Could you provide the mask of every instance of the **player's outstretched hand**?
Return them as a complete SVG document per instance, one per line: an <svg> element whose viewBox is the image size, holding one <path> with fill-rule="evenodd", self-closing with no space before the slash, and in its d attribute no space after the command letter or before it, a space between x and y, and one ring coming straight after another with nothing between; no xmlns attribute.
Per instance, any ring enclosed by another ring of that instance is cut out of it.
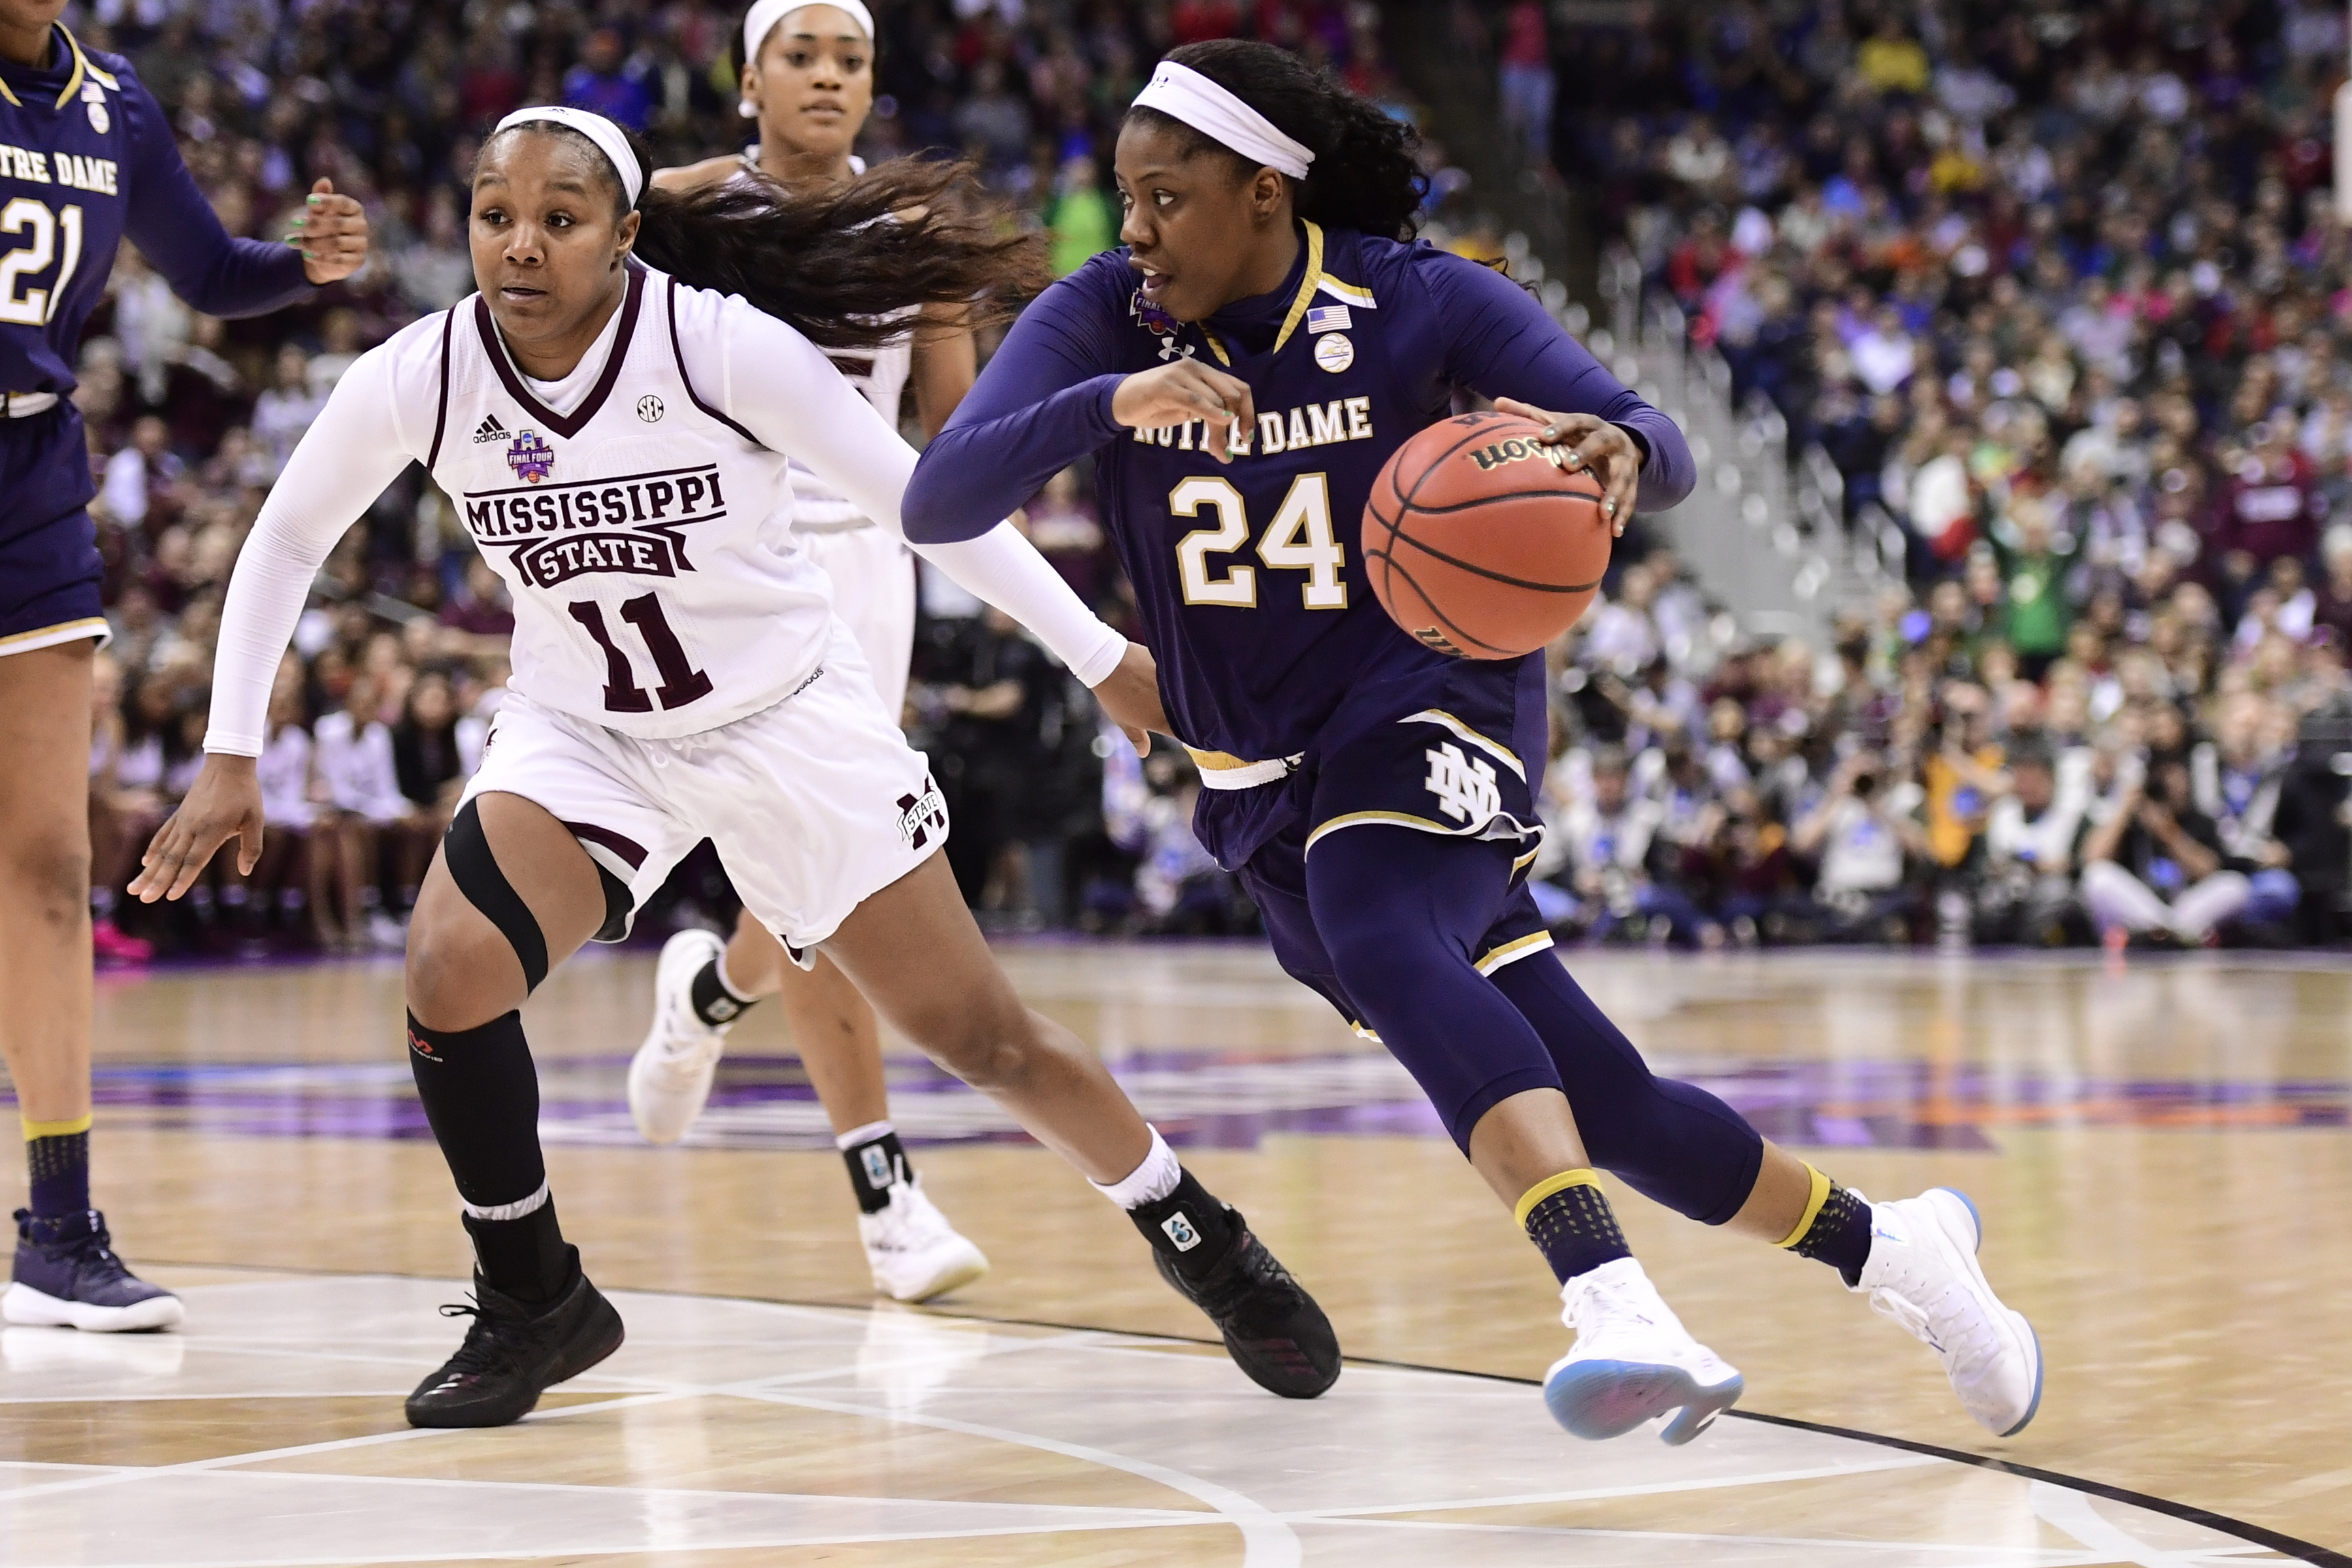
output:
<svg viewBox="0 0 2352 1568"><path fill-rule="evenodd" d="M302 213L292 218L284 242L299 247L305 260L305 274L313 285L325 285L351 276L365 265L370 235L365 212L356 198L335 194L331 181L322 178L315 182Z"/></svg>
<svg viewBox="0 0 2352 1568"><path fill-rule="evenodd" d="M207 755L198 776L178 810L159 828L142 858L142 868L129 885L128 891L146 903L183 897L229 837L241 840L237 861L240 875L251 875L262 854L264 828L263 803L254 758L215 753Z"/></svg>
<svg viewBox="0 0 2352 1568"><path fill-rule="evenodd" d="M1173 733L1160 698L1155 660L1150 651L1140 644L1130 641L1122 660L1110 675L1092 689L1104 710L1127 735L1140 755L1149 755L1151 732Z"/></svg>
<svg viewBox="0 0 2352 1568"><path fill-rule="evenodd" d="M1589 469L1603 488L1603 512L1611 521L1612 537L1621 536L1634 510L1642 463L1641 449L1622 428L1590 414L1549 412L1507 397L1495 403L1498 412L1524 417L1544 426L1540 438L1545 445L1570 444L1572 448L1564 464L1569 470Z"/></svg>
<svg viewBox="0 0 2352 1568"><path fill-rule="evenodd" d="M1115 390L1111 415L1124 426L1139 429L1169 428L1192 421L1205 421L1204 448L1220 462L1230 462L1234 431L1245 440L1255 423L1254 402L1246 382L1188 358L1125 377Z"/></svg>

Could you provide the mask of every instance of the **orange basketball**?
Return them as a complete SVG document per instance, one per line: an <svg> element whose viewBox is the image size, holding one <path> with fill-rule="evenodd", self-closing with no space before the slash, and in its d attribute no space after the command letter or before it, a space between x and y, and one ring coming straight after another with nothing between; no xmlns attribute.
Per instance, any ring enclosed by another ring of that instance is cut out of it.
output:
<svg viewBox="0 0 2352 1568"><path fill-rule="evenodd" d="M1515 658L1543 647L1574 625L1592 598L1609 563L1612 540L1600 484L1587 470L1560 468L1567 448L1539 443L1541 426L1521 416L1475 412L1445 420L1421 431L1394 453L1374 482L1363 520L1362 545L1366 574L1385 610L1405 631L1433 648L1461 657L1486 659Z"/></svg>

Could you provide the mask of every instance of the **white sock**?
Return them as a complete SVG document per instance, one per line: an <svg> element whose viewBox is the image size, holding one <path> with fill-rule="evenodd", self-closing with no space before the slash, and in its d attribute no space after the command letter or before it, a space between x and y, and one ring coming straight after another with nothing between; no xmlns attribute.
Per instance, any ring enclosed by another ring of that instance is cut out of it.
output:
<svg viewBox="0 0 2352 1568"><path fill-rule="evenodd" d="M758 1000L758 996L735 985L729 977L724 949L715 961L715 975L723 990L739 1004L747 1005ZM886 1131L889 1128L886 1122L877 1124Z"/></svg>
<svg viewBox="0 0 2352 1568"><path fill-rule="evenodd" d="M1155 1128L1150 1128L1151 1146L1139 1164L1123 1179L1112 1184L1090 1183L1122 1209L1131 1211L1142 1205L1166 1197L1175 1190L1183 1176L1181 1163Z"/></svg>
<svg viewBox="0 0 2352 1568"><path fill-rule="evenodd" d="M845 1152L857 1146L877 1141L895 1131L892 1121L885 1119L865 1124L837 1135L835 1141L837 1148Z"/></svg>

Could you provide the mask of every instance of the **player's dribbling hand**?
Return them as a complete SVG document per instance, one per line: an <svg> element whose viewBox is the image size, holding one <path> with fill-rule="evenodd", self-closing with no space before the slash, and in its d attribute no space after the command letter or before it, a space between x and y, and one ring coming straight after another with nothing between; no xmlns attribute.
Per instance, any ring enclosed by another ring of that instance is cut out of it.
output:
<svg viewBox="0 0 2352 1568"><path fill-rule="evenodd" d="M1642 461L1641 449L1622 428L1589 414L1549 412L1507 397L1496 401L1496 411L1527 418L1545 427L1539 438L1546 445L1570 444L1572 448L1566 460L1567 470L1589 469L1602 487L1604 514L1610 519L1612 537L1621 537L1634 510Z"/></svg>
<svg viewBox="0 0 2352 1568"><path fill-rule="evenodd" d="M250 875L260 859L264 837L263 803L254 759L215 752L207 756L198 777L177 811L159 828L141 859L142 868L127 889L144 903L184 896L219 848L232 836L241 841L236 862L240 875Z"/></svg>
<svg viewBox="0 0 2352 1568"><path fill-rule="evenodd" d="M1230 462L1234 430L1245 440L1255 423L1254 402L1246 382L1188 358L1124 377L1114 392L1112 416L1125 427L1159 430L1194 421L1206 422L1203 448L1220 462Z"/></svg>
<svg viewBox="0 0 2352 1568"><path fill-rule="evenodd" d="M1105 712L1121 728L1141 756L1150 754L1151 732L1173 733L1160 698L1155 660L1150 651L1140 644L1130 641L1118 668L1093 689Z"/></svg>
<svg viewBox="0 0 2352 1568"><path fill-rule="evenodd" d="M299 247L305 259L305 274L313 285L325 285L351 276L365 265L370 234L364 210L355 198L335 194L331 181L322 178L315 182L301 214L292 218L284 242Z"/></svg>

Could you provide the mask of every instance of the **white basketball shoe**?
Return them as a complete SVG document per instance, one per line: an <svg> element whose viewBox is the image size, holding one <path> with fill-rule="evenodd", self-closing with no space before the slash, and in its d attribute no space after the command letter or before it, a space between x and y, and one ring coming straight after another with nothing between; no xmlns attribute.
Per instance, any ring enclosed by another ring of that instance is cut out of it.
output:
<svg viewBox="0 0 2352 1568"><path fill-rule="evenodd" d="M887 1208L859 1215L859 1228L876 1289L903 1303L926 1301L979 1279L991 1266L982 1250L959 1232L920 1190L919 1177L891 1185Z"/></svg>
<svg viewBox="0 0 2352 1568"><path fill-rule="evenodd" d="M2036 1333L2024 1315L2005 1307L1989 1285L1976 1257L1981 1239L1981 1221L1971 1201L1957 1191L1938 1186L1915 1198L1873 1204L1873 1245L1855 1289L1868 1294L1873 1310L1891 1319L1937 1352L1955 1392L1972 1418L1999 1436L2013 1436L2034 1418L2042 1394L2042 1361Z"/></svg>
<svg viewBox="0 0 2352 1568"><path fill-rule="evenodd" d="M657 1145L675 1142L688 1131L706 1105L730 1025L708 1026L694 1013L690 985L699 971L725 951L725 942L712 931L688 928L671 936L662 949L656 971L654 1016L648 1033L632 1059L627 1077L628 1101L635 1123L643 1137Z"/></svg>
<svg viewBox="0 0 2352 1568"><path fill-rule="evenodd" d="M1738 1398L1744 1384L1740 1373L1692 1337L1663 1300L1636 1259L1623 1258L1576 1277L1562 1287L1563 1321L1578 1333L1574 1347L1549 1369L1544 1386L1545 1401L1558 1422L1571 1434L1590 1440L1613 1437L1668 1411L1679 1411L1660 1435L1670 1446L1688 1443Z"/></svg>

